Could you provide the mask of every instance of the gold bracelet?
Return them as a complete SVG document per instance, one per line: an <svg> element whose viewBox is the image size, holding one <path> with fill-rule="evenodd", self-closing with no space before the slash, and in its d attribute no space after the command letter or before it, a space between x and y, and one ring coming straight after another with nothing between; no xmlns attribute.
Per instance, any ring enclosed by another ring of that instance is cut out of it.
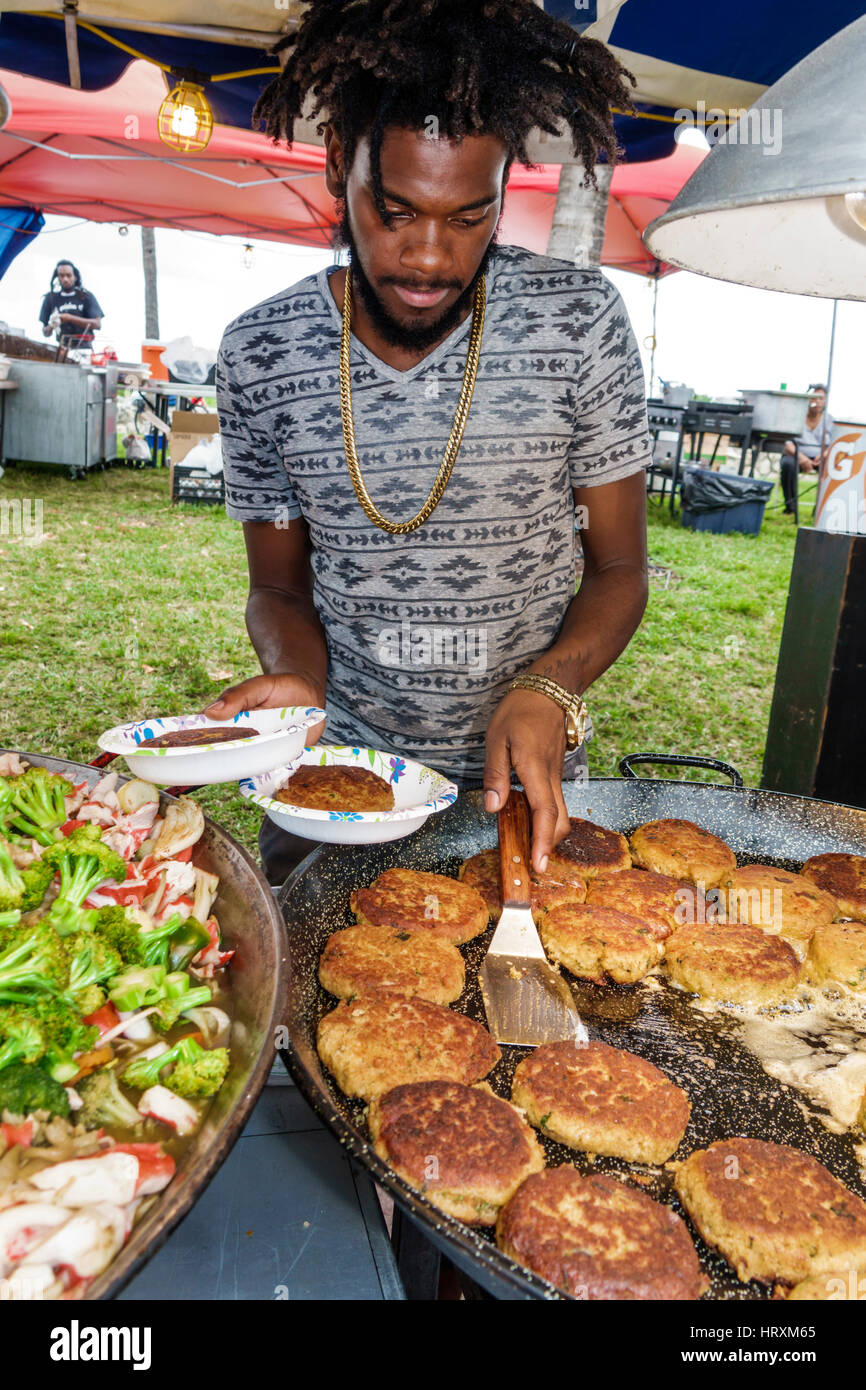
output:
<svg viewBox="0 0 866 1390"><path fill-rule="evenodd" d="M588 715L587 706L581 697L569 691L550 678L538 673L528 672L516 678L509 687L509 691L524 688L546 696L557 704L564 711L566 719L566 745L570 751L580 746L584 740L586 722Z"/></svg>

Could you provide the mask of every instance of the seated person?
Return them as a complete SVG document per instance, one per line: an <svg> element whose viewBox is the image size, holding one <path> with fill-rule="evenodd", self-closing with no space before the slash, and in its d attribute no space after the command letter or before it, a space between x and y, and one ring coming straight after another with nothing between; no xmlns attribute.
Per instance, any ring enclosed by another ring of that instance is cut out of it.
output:
<svg viewBox="0 0 866 1390"><path fill-rule="evenodd" d="M785 501L784 511L789 514L795 512L797 494L797 472L810 473L818 471L828 455L835 424L831 416L826 411L826 386L818 384L809 387L810 399L803 431L795 440L786 442L782 456L780 478Z"/></svg>

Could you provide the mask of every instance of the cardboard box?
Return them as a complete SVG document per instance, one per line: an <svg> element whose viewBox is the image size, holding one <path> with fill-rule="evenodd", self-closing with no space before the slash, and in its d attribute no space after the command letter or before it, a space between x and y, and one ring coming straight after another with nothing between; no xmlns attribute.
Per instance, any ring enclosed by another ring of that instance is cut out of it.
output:
<svg viewBox="0 0 866 1390"><path fill-rule="evenodd" d="M195 445L205 439L212 438L219 434L219 423L217 414L177 410L172 412L169 442L170 474L170 490L172 501L192 500L222 503L224 499L224 486L223 473L211 474L203 468L185 466L184 461Z"/></svg>

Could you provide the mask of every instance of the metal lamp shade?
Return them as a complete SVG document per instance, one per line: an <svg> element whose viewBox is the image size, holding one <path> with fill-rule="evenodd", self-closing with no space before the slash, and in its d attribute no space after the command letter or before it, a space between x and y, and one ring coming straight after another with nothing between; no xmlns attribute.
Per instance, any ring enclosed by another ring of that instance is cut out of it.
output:
<svg viewBox="0 0 866 1390"><path fill-rule="evenodd" d="M749 286L836 299L866 300L866 92L866 16L839 32L786 74L753 105L704 160L665 213L648 226L644 239L653 256L680 268Z"/></svg>

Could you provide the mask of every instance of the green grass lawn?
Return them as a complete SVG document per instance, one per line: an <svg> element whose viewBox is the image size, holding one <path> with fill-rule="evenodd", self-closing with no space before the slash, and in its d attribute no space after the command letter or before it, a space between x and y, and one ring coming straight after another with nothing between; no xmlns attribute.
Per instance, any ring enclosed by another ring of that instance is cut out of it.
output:
<svg viewBox="0 0 866 1390"><path fill-rule="evenodd" d="M96 738L109 725L145 715L199 708L225 685L256 673L258 666L245 632L246 565L240 528L217 508L169 505L167 472L117 469L71 483L64 474L15 468L1 480L0 499L42 499L44 533L40 542L0 533L2 621L0 634L0 744L87 761L97 753ZM794 524L778 510L778 490L759 537L693 535L655 504L648 511L651 560L675 571L668 588L653 580L646 619L626 653L589 694L597 734L589 752L592 773L609 776L625 752L673 752L715 755L738 766L747 783L758 784L793 550ZM259 818L230 786L199 793L204 809L252 848Z"/></svg>

